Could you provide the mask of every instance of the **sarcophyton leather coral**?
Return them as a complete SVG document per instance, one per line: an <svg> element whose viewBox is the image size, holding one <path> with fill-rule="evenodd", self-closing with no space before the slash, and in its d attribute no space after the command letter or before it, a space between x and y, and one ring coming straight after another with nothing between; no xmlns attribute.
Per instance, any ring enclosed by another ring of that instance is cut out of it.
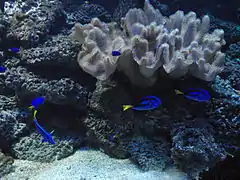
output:
<svg viewBox="0 0 240 180"><path fill-rule="evenodd" d="M193 11L185 15L182 11L178 11L169 17L164 17L158 10L154 9L148 1L145 1L144 9L130 9L121 22L121 28L115 23L105 23L96 18L92 20L90 24L81 25L76 23L72 34L70 35L72 39L77 40L83 45L78 56L78 62L82 69L98 79L103 80L107 79L117 69L123 71L128 77L133 84L144 86L149 86L155 83L159 75L158 71L162 68L171 77L178 78L188 74L206 81L211 81L223 70L225 55L221 52L221 48L225 43L223 30L217 29L212 33L208 33L210 22L210 18L206 15L199 19ZM122 56L111 56L114 50L120 51Z"/></svg>

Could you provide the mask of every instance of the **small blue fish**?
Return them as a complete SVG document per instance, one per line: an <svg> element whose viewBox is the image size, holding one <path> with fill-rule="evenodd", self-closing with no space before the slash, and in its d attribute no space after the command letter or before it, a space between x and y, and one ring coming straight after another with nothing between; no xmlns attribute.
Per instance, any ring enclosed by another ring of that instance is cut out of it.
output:
<svg viewBox="0 0 240 180"><path fill-rule="evenodd" d="M109 139L111 140L109 141L114 141L117 137L115 133L111 135Z"/></svg>
<svg viewBox="0 0 240 180"><path fill-rule="evenodd" d="M141 105L136 106L130 105L123 105L123 111L125 111L129 109L137 110L139 111L152 110L158 108L162 103L160 99L158 97L154 96L147 96L143 98L140 104Z"/></svg>
<svg viewBox="0 0 240 180"><path fill-rule="evenodd" d="M226 144L221 144L226 148L237 150L240 150L240 147L232 145Z"/></svg>
<svg viewBox="0 0 240 180"><path fill-rule="evenodd" d="M2 66L0 66L0 73L4 73L7 69L6 67Z"/></svg>
<svg viewBox="0 0 240 180"><path fill-rule="evenodd" d="M43 137L42 143L43 142L49 142L51 144L56 144L56 143L53 138L52 136L53 132L49 133L37 122L37 119L35 119L33 120L36 126L37 130Z"/></svg>
<svg viewBox="0 0 240 180"><path fill-rule="evenodd" d="M82 151L86 151L91 149L90 148L86 146L84 147L82 147L78 150Z"/></svg>
<svg viewBox="0 0 240 180"><path fill-rule="evenodd" d="M187 98L191 100L193 100L199 102L209 102L211 100L211 96L208 91L205 90L201 88L191 88L186 92L185 93L178 90L175 90L175 93L180 95L184 95Z"/></svg>
<svg viewBox="0 0 240 180"><path fill-rule="evenodd" d="M8 51L10 51L16 53L20 52L20 48L13 47L13 48L8 49Z"/></svg>
<svg viewBox="0 0 240 180"><path fill-rule="evenodd" d="M37 97L39 98L35 98L32 102L32 104L29 108L30 110L35 109L37 109L40 105L44 104L45 98L43 97Z"/></svg>
<svg viewBox="0 0 240 180"><path fill-rule="evenodd" d="M116 129L116 131L112 134L111 135L109 138L109 140L113 142L117 142L119 138L118 136L119 130L120 129Z"/></svg>
<svg viewBox="0 0 240 180"><path fill-rule="evenodd" d="M112 51L112 56L120 56L121 54L121 52L117 51Z"/></svg>

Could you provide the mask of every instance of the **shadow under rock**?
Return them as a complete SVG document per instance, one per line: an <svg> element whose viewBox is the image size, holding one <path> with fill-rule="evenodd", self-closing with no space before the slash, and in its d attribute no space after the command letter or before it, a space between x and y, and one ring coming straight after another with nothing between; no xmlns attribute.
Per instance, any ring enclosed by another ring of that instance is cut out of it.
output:
<svg viewBox="0 0 240 180"><path fill-rule="evenodd" d="M204 172L200 174L200 178L203 180L229 180L227 179L235 180L239 180L240 178L239 168L240 166L240 151L233 157L235 158L229 157L222 162L218 162L217 165L212 168L209 169L209 171Z"/></svg>

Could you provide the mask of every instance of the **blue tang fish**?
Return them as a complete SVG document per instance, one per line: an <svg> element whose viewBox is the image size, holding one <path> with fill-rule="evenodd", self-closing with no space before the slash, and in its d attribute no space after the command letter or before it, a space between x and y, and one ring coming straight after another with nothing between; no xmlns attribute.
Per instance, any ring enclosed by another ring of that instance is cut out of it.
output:
<svg viewBox="0 0 240 180"><path fill-rule="evenodd" d="M224 147L236 150L240 150L240 147L232 145L226 144L222 144Z"/></svg>
<svg viewBox="0 0 240 180"><path fill-rule="evenodd" d="M0 66L0 73L4 73L7 69L6 67L2 66Z"/></svg>
<svg viewBox="0 0 240 180"><path fill-rule="evenodd" d="M121 52L117 51L112 51L112 56L120 56L121 54Z"/></svg>
<svg viewBox="0 0 240 180"><path fill-rule="evenodd" d="M32 104L29 108L30 110L35 109L37 109L40 105L44 104L45 98L43 97L37 97L39 98L35 98L32 102Z"/></svg>
<svg viewBox="0 0 240 180"><path fill-rule="evenodd" d="M53 138L52 136L53 132L49 133L37 122L37 119L35 119L33 120L36 126L37 130L43 137L43 138L42 142L47 142L51 144L56 144L56 143Z"/></svg>
<svg viewBox="0 0 240 180"><path fill-rule="evenodd" d="M140 105L135 106L131 105L123 105L123 111L125 111L129 109L137 110L139 111L152 110L158 108L162 103L160 99L158 97L154 96L147 96L143 98L142 99Z"/></svg>
<svg viewBox="0 0 240 180"><path fill-rule="evenodd" d="M7 50L15 53L18 53L20 50L20 48L19 48L14 47L9 49Z"/></svg>
<svg viewBox="0 0 240 180"><path fill-rule="evenodd" d="M208 91L205 90L201 88L188 88L190 89L186 92L182 92L178 90L175 90L175 93L180 95L184 95L187 98L194 101L201 102L209 102L211 100L211 96Z"/></svg>
<svg viewBox="0 0 240 180"><path fill-rule="evenodd" d="M79 150L83 151L87 151L91 149L90 148L86 146L85 147L81 147Z"/></svg>
<svg viewBox="0 0 240 180"><path fill-rule="evenodd" d="M110 135L110 136L109 140L113 142L117 142L119 137L118 136L119 131L120 133L119 129L116 129L114 133Z"/></svg>
<svg viewBox="0 0 240 180"><path fill-rule="evenodd" d="M115 133L111 135L109 139L110 141L114 141L117 137L117 135Z"/></svg>

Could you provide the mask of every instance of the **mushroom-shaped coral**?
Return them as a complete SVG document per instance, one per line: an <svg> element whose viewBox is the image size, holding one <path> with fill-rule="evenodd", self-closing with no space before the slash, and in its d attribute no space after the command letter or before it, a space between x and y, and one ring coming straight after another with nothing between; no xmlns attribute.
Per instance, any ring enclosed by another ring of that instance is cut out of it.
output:
<svg viewBox="0 0 240 180"><path fill-rule="evenodd" d="M206 81L212 81L223 69L225 56L220 50L225 43L223 38L224 34L223 30L216 29L212 34L208 33L210 21L209 17L204 15L201 21L193 11L185 15L182 11L178 11L169 17L164 17L159 11L154 9L149 2L146 0L144 10L135 8L129 10L125 17L121 19L121 28L115 23L111 23L105 24L95 17L90 24L84 25L76 24L75 29L71 36L75 39L81 42L83 46L78 56L78 61L83 70L101 80L105 80L117 69L123 71L133 84L144 86L149 86L155 83L159 75L158 70L162 68L170 77L179 78L188 74ZM121 52L121 56L112 56L111 53L114 49Z"/></svg>
<svg viewBox="0 0 240 180"><path fill-rule="evenodd" d="M204 16L201 21L197 18L195 12L189 12L185 17L182 11L177 11L175 14L171 15L167 21L166 27L170 33L160 34L158 38L159 49L163 48L161 57L160 61L163 61L163 67L170 76L179 78L179 77L183 76L189 72L192 75L198 78L202 79L206 81L211 81L215 79L216 75L220 73L223 69L224 61L225 57L223 53L220 52L221 46L225 44L225 42L223 38L224 34L223 30L216 29L211 35L207 33L209 28L210 20L208 16Z"/></svg>
<svg viewBox="0 0 240 180"><path fill-rule="evenodd" d="M117 63L119 56L112 56L112 51L117 50L124 54L127 49L126 43L124 41L118 34L122 32L115 27L117 25L114 23L108 25L102 22L99 19L95 18L90 22L92 23L86 25L76 24L74 28L75 29L71 35L72 38L82 43L82 49L78 55L78 62L81 67L85 71L98 79L102 80L106 80L116 69Z"/></svg>

